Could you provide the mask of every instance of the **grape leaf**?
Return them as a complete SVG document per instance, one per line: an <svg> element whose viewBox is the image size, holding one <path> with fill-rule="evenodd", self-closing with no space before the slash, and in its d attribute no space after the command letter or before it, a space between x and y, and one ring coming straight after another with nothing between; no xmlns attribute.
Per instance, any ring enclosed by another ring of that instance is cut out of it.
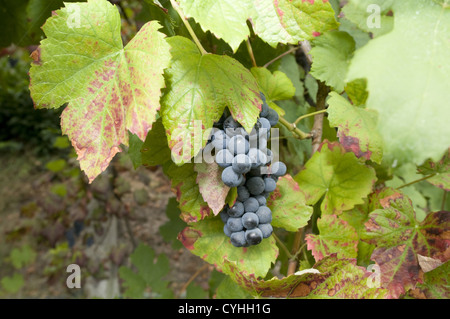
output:
<svg viewBox="0 0 450 319"><path fill-rule="evenodd" d="M355 43L352 37L348 33L341 31L331 31L325 33L318 37L312 42L314 46L310 51L313 61L310 72L315 78L324 82L338 92L342 92L344 89L344 80L346 76L350 60L355 49Z"/></svg>
<svg viewBox="0 0 450 319"><path fill-rule="evenodd" d="M178 249L182 248L181 242L177 240L177 236L179 232L180 232L186 227L186 223L183 222L180 218L181 212L178 206L177 198L171 197L167 204L165 213L169 220L169 221L159 227L159 232L166 242L171 243L174 250L178 250Z"/></svg>
<svg viewBox="0 0 450 319"><path fill-rule="evenodd" d="M68 135L77 153L81 168L86 174L91 183L106 168L116 153L120 151L120 143L128 147L128 130L144 140L155 119L156 113L160 107L159 100L164 83L163 70L169 65L170 59L169 46L164 39L165 35L157 31L161 26L155 22L150 22L144 25L137 34L124 48L122 44L120 29L121 20L117 8L105 0L92 0L86 3L69 3L47 20L43 28L47 38L42 41L40 46L32 55L34 62L30 70L30 92L36 108L57 108L68 102L67 106L61 116L62 133Z"/></svg>
<svg viewBox="0 0 450 319"><path fill-rule="evenodd" d="M163 98L162 103L161 114L174 161L178 164L186 163L204 147L214 122L218 121L227 106L234 117L249 133L255 124L261 108L262 102L256 81L250 72L236 60L230 57L211 54L201 55L194 43L184 37L176 36L167 40L172 47L171 52L173 58L171 67L166 71L171 83L171 88Z"/></svg>
<svg viewBox="0 0 450 319"><path fill-rule="evenodd" d="M194 223L211 215L212 213L211 209L204 200L197 184L197 173L194 168L195 164L193 163L189 163L179 166L172 161L168 161L163 166L164 173L170 178L174 192L176 195L181 213L180 217L187 223Z"/></svg>
<svg viewBox="0 0 450 319"><path fill-rule="evenodd" d="M239 271L245 272L256 277L265 277L272 263L274 263L278 255L278 249L273 236L263 240L260 244L253 246L241 248L234 247L231 243L229 238L223 233L224 222L217 216L212 218L207 218L196 223L191 226L184 229L179 235L179 239L186 248L209 263L214 265L217 270L227 273L226 269L223 268L225 258L229 260L237 263Z"/></svg>
<svg viewBox="0 0 450 319"><path fill-rule="evenodd" d="M316 261L322 260L325 256L335 253L342 258L356 258L357 254L358 236L354 228L345 221L334 215L323 215L317 222L317 226L319 230L319 235L311 234L307 234L305 240L307 244L307 248L311 251Z"/></svg>
<svg viewBox="0 0 450 319"><path fill-rule="evenodd" d="M162 123L162 119L160 117L153 125L151 130L149 131L143 144L141 148L141 161L144 166L152 166L161 165L171 160L171 153L168 145L164 127Z"/></svg>
<svg viewBox="0 0 450 319"><path fill-rule="evenodd" d="M347 93L349 100L353 103L351 104L356 105L360 106L365 105L368 95L368 93L366 89L367 85L367 83L366 79L356 79L352 81L345 84L345 92Z"/></svg>
<svg viewBox="0 0 450 319"><path fill-rule="evenodd" d="M450 257L450 241L448 234L450 223L450 212L436 212L428 214L424 221L420 224L416 219L411 201L399 191L387 188L378 195L383 208L372 211L369 215L369 219L365 224L366 231L361 235L362 239L376 246L371 257L380 267L382 285L389 290L393 297L397 298L412 288L420 281L419 274L420 268L417 258L417 254L446 262Z"/></svg>
<svg viewBox="0 0 450 319"><path fill-rule="evenodd" d="M356 265L356 259L337 258L335 253L324 258L315 264L313 268L279 279L275 277L269 280L256 279L239 270L236 262L225 260L224 267L233 280L252 294L262 297L283 298L313 298L358 299L389 298L388 290L370 285L371 273L364 268Z"/></svg>
<svg viewBox="0 0 450 319"><path fill-rule="evenodd" d="M171 158L171 152L168 145L165 129L162 123L162 119L160 117L154 124L152 129L149 132L141 149L142 157L142 165L148 166L162 165L164 173L170 178L173 192L174 192L179 203L179 207L181 212L180 216L185 222L189 223L194 222L210 215L211 210L206 202L204 201L197 182L197 173L194 169L196 164L189 163L179 166L174 163Z"/></svg>
<svg viewBox="0 0 450 319"><path fill-rule="evenodd" d="M272 74L267 68L261 67L254 67L250 70L257 81L260 89L264 94L267 102L270 107L276 110L279 114L283 116L285 114L284 110L274 103L274 101L279 100L284 100L291 99L295 94L295 88L293 84L286 74L280 71L274 71Z"/></svg>
<svg viewBox="0 0 450 319"><path fill-rule="evenodd" d="M194 169L197 173L197 182L199 190L203 198L208 205L211 209L214 215L219 214L222 209L225 205L227 196L230 190L230 188L223 183L221 178L222 170L219 165L215 162L209 164L203 161L200 163L194 163Z"/></svg>
<svg viewBox="0 0 450 319"><path fill-rule="evenodd" d="M356 157L371 160L377 163L381 163L383 152L383 142L380 135L377 130L377 115L375 111L353 106L343 97L335 92L330 92L328 102L329 106L327 110L330 125L334 127L338 127L338 137L341 144L346 150L354 153Z"/></svg>
<svg viewBox="0 0 450 319"><path fill-rule="evenodd" d="M301 191L296 181L290 176L290 175L286 175L279 178L277 184L275 191L270 195L267 201L267 205L272 211L273 220L272 225L276 227L280 227L293 232L297 231L300 228L306 226L313 212L313 208L305 204L305 197Z"/></svg>
<svg viewBox="0 0 450 319"><path fill-rule="evenodd" d="M147 287L151 288L154 297L165 298L169 298L173 297L173 293L168 287L169 281L163 278L169 273L169 260L166 255L162 254L156 257L153 249L146 245L141 243L133 252L130 257L132 263L137 269L137 273L125 266L121 266L119 269L119 275L124 281L124 285L126 289L123 295L128 298L136 298L140 299L144 297L144 292Z"/></svg>
<svg viewBox="0 0 450 319"><path fill-rule="evenodd" d="M180 5L187 16L192 17L201 25L203 30L211 32L228 43L235 53L239 46L251 34L245 22L250 19L252 23L254 32L263 40L275 48L278 43L291 44L296 44L300 41L309 40L321 33L337 27L337 23L334 16L334 12L328 1L298 1L280 0L276 1L266 0L245 0L238 3L228 0L180 0Z"/></svg>
<svg viewBox="0 0 450 319"><path fill-rule="evenodd" d="M450 126L447 121L450 116L450 108L441 108L442 102L450 99L449 83L450 73L450 65L448 61L450 25L450 11L429 0L420 0L412 2L398 1L393 2L393 7L395 23L392 31L376 38L363 47L356 51L350 65L347 80L366 77L369 94L366 107L378 111L378 130L382 136L384 144L384 155L387 160L399 164L410 162L419 165L428 158L438 161L450 144Z"/></svg>
<svg viewBox="0 0 450 319"><path fill-rule="evenodd" d="M318 151L307 162L304 169L297 174L294 178L298 183L300 188L305 195L307 204L311 205L316 203L324 194L325 196L321 205L322 214L337 214L345 210L351 209L357 204L362 204L363 200L371 191L376 178L374 169L359 162L352 152L345 153L344 149L337 143L331 143L324 141Z"/></svg>

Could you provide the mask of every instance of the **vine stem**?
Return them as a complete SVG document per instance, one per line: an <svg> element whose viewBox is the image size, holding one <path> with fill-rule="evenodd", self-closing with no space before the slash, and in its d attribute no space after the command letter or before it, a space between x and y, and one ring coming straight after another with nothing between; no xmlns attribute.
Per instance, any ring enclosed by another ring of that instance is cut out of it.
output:
<svg viewBox="0 0 450 319"><path fill-rule="evenodd" d="M318 114L324 113L328 110L324 109L322 110L306 114L301 116L297 118L293 124L297 125L301 120L308 117L317 115Z"/></svg>
<svg viewBox="0 0 450 319"><path fill-rule="evenodd" d="M256 60L254 56L254 55L249 38L248 37L246 41L246 45L250 58L251 58L253 67L257 67Z"/></svg>
<svg viewBox="0 0 450 319"><path fill-rule="evenodd" d="M286 51L273 59L265 64L264 65L263 67L266 68L271 64L278 60L279 59L289 54L298 50L299 48L297 47L293 47L295 48L292 48L287 51Z"/></svg>
<svg viewBox="0 0 450 319"><path fill-rule="evenodd" d="M170 0L170 2L175 10L178 14L182 20L192 38L200 51L202 55L208 54L208 52L204 49L196 35L184 14L178 4L175 0Z"/></svg>
<svg viewBox="0 0 450 319"><path fill-rule="evenodd" d="M298 139L307 139L312 137L313 136L309 133L306 133L296 127L297 126L293 123L288 122L284 117L280 116L279 117L279 122L295 135Z"/></svg>
<svg viewBox="0 0 450 319"><path fill-rule="evenodd" d="M319 84L316 101L317 101L316 106L317 110L314 115L314 122L313 127L311 132L312 140L312 154L314 154L318 149L322 140L323 120L323 114L325 109L326 99L328 95L330 88L323 83L324 82L319 81L318 85ZM296 252L303 248L303 244L304 228L300 228L295 235L293 245L291 251L294 256L296 256ZM288 275L295 273L298 265L297 258L293 258L292 260L289 260L288 267Z"/></svg>
<svg viewBox="0 0 450 319"><path fill-rule="evenodd" d="M205 264L195 272L189 279L180 289L178 293L178 295L182 296L181 295L187 288L192 281L203 271L209 267L209 264Z"/></svg>
<svg viewBox="0 0 450 319"><path fill-rule="evenodd" d="M272 235L275 239L276 241L279 245L285 252L289 259L291 259L293 257L291 253L281 240L274 234L276 233L272 233Z"/></svg>
<svg viewBox="0 0 450 319"><path fill-rule="evenodd" d="M411 185L422 181L430 178L436 175L438 173L435 173L428 175L424 177L413 181L402 185L396 188L399 189L400 189Z"/></svg>

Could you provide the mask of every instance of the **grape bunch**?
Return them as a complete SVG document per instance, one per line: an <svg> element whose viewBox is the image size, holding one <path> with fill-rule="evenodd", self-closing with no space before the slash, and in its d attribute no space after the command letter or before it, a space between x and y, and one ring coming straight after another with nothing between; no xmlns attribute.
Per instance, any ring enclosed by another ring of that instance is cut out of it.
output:
<svg viewBox="0 0 450 319"><path fill-rule="evenodd" d="M227 206L219 213L224 223L224 233L229 237L232 244L237 247L245 247L259 244L263 239L271 236L273 229L271 224L272 218L272 212L266 205L267 198L275 189L278 178L286 174L286 165L280 161L272 163L273 157L271 150L267 147L271 127L277 124L279 117L275 110L271 109L268 105L263 94L261 93L263 103L260 115L250 134L226 111L218 122L214 124L215 129L212 133L208 142L214 150L215 161L223 170L221 175L223 183L229 187L237 187L237 199L232 207ZM266 166L267 170L261 171L262 167Z"/></svg>

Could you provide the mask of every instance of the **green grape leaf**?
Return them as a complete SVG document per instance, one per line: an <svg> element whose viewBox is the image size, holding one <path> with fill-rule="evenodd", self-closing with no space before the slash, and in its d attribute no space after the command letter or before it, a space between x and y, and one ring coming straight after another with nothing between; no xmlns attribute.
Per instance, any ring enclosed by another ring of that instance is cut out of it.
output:
<svg viewBox="0 0 450 319"><path fill-rule="evenodd" d="M199 190L203 198L208 205L211 209L214 215L219 214L222 209L225 205L227 196L230 190L230 187L226 186L222 181L221 175L223 170L216 162L208 163L204 161L200 163L194 163L194 169L197 173L197 182Z"/></svg>
<svg viewBox="0 0 450 319"><path fill-rule="evenodd" d="M450 108L442 108L442 102L450 99L449 83L450 73L450 65L448 61L450 25L450 10L447 10L430 0L419 0L414 2L397 1L393 2L394 19L395 23L392 31L372 40L366 45L356 51L350 65L347 80L366 78L369 94L366 104L367 108L376 110L378 114L378 130L382 136L384 144L384 156L387 161L399 164L410 162L419 165L429 158L438 161L450 144L450 126L447 121L450 116Z"/></svg>
<svg viewBox="0 0 450 319"><path fill-rule="evenodd" d="M261 91L265 94L266 100L271 101L291 99L295 94L295 88L292 82L284 72L278 71L270 72L267 68L261 67L252 67L251 72L257 81Z"/></svg>
<svg viewBox="0 0 450 319"><path fill-rule="evenodd" d="M335 253L342 258L356 258L357 256L358 235L355 229L346 222L335 215L325 215L317 220L317 226L319 230L319 235L311 234L307 234L305 240L307 244L307 248L311 251L316 261L318 261L329 255Z"/></svg>
<svg viewBox="0 0 450 319"><path fill-rule="evenodd" d="M167 138L165 133L165 129L162 123L162 119L158 117L158 120L153 124L152 128L148 133L144 142L141 148L141 161L144 166L152 166L161 165L171 160L171 153L167 142Z"/></svg>
<svg viewBox="0 0 450 319"><path fill-rule="evenodd" d="M258 117L262 103L257 82L249 71L236 60L230 57L211 54L201 55L194 43L187 38L177 36L167 39L171 46L172 64L166 71L172 87L163 98L162 103L161 114L174 161L178 164L189 162L192 157L197 155L206 144L209 134L214 122L218 121L227 106L233 116L249 133L253 127Z"/></svg>
<svg viewBox="0 0 450 319"><path fill-rule="evenodd" d="M142 165L142 154L141 149L144 143L137 135L130 133L129 134L129 143L128 154L130 158L134 168L135 169Z"/></svg>
<svg viewBox="0 0 450 319"><path fill-rule="evenodd" d="M349 99L352 103L354 105L360 106L365 105L368 95L368 93L366 89L367 85L367 80L365 79L356 79L352 81L345 84L345 91L347 94Z"/></svg>
<svg viewBox="0 0 450 319"><path fill-rule="evenodd" d="M186 227L186 223L180 218L181 212L178 206L177 198L171 197L167 204L165 213L169 220L169 221L159 227L159 231L161 235L165 241L171 243L174 250L178 250L182 247L181 243L177 239L178 234Z"/></svg>
<svg viewBox="0 0 450 319"><path fill-rule="evenodd" d="M356 157L374 161L380 164L383 156L383 142L381 137L377 130L377 115L375 111L353 106L346 99L335 92L330 92L328 101L329 107L327 108L328 118L331 126L338 128L338 136L340 143L346 150L354 153Z"/></svg>
<svg viewBox="0 0 450 319"><path fill-rule="evenodd" d="M180 0L180 5L186 15L195 19L201 26L204 31L210 31L216 36L227 42L235 53L242 42L249 37L250 31L245 23L249 18L252 22L254 32L264 41L275 48L278 43L291 44L296 44L300 41L309 40L323 32L338 27L334 16L334 12L328 1L297 1L281 0L277 1L265 0L260 1L252 0L245 0L238 3L230 0Z"/></svg>
<svg viewBox="0 0 450 319"><path fill-rule="evenodd" d="M14 268L19 269L32 263L35 259L37 255L35 251L28 245L23 245L20 249L16 248L13 249L10 254L10 258L11 262L14 267Z"/></svg>
<svg viewBox="0 0 450 319"><path fill-rule="evenodd" d="M245 273L239 272L237 263L226 260L224 265L227 269L226 272L231 274L231 278L247 291L254 295L261 297L276 298L313 298L356 299L374 299L389 298L388 290L372 285L372 273L368 271L364 268L356 265L356 259L337 258L335 253L324 258L315 264L313 268L300 271L292 275L279 279L275 277L269 280L256 279Z"/></svg>
<svg viewBox="0 0 450 319"><path fill-rule="evenodd" d="M419 276L420 266L418 262L418 254L444 262L449 259L450 243L448 236L448 231L450 224L450 212L436 212L428 214L424 221L420 224L416 219L411 200L397 190L385 188L378 195L382 208L374 210L369 214L369 218L365 225L366 231L360 236L363 240L376 246L371 257L380 268L382 286L388 289L393 297L397 298L415 286L420 280Z"/></svg>
<svg viewBox="0 0 450 319"><path fill-rule="evenodd" d="M343 92L345 83L344 82L352 55L355 49L355 43L352 37L348 33L341 31L331 31L325 33L318 37L312 42L314 46L310 51L313 61L310 72L315 78L324 82L338 92Z"/></svg>
<svg viewBox="0 0 450 319"><path fill-rule="evenodd" d="M206 217L212 215L211 209L204 200L197 184L197 174L194 163L189 163L179 166L172 161L168 161L163 166L164 173L170 178L173 190L179 203L179 207L181 211L180 217L187 223L194 223L205 218Z"/></svg>
<svg viewBox="0 0 450 319"><path fill-rule="evenodd" d="M217 216L216 217L204 219L183 230L179 235L179 239L187 249L207 262L214 265L218 270L228 274L227 270L223 268L225 259L232 261L237 263L238 267L237 271L246 273L256 277L265 277L270 268L272 263L274 263L278 255L278 249L276 245L275 240L272 236L263 240L260 244L248 247L237 248L232 245L229 238L223 233L224 222Z"/></svg>
<svg viewBox="0 0 450 319"><path fill-rule="evenodd" d="M16 293L20 291L21 289L25 284L25 282L23 276L19 273L15 273L11 276L5 276L1 278L0 282L1 286L6 292L15 294Z"/></svg>
<svg viewBox="0 0 450 319"><path fill-rule="evenodd" d="M337 143L331 143L324 141L318 151L307 162L304 169L297 174L294 178L305 195L307 204L312 205L320 200L324 196L321 206L322 214L337 214L345 210L351 209L358 204L362 204L364 199L371 191L376 179L375 170L359 162L353 153L345 151L341 145Z"/></svg>
<svg viewBox="0 0 450 319"><path fill-rule="evenodd" d="M277 186L274 192L269 197L267 201L267 205L272 211L273 219L271 224L275 227L279 227L294 232L303 227L306 226L313 212L313 208L306 205L305 197L296 181L290 176L290 175L286 175L279 178L277 182Z"/></svg>
<svg viewBox="0 0 450 319"><path fill-rule="evenodd" d="M163 254L156 256L152 248L146 245L141 243L133 252L130 257L132 264L137 268L137 273L125 266L121 266L119 269L119 275L124 281L123 285L127 288L125 289L124 296L128 298L143 298L147 286L151 289L154 298L169 298L173 297L173 293L168 287L169 281L163 278L169 274L169 260L167 256Z"/></svg>
<svg viewBox="0 0 450 319"><path fill-rule="evenodd" d="M131 41L123 48L120 30L121 19L117 8L105 0L91 0L86 3L69 3L47 20L43 28L46 38L32 55L34 61L30 70L30 92L36 108L57 108L64 104L68 103L61 116L61 131L68 136L77 153L81 168L91 182L106 168L115 154L121 151L120 144L128 146L128 130L143 141L156 118L156 113L160 107L159 100L164 83L163 70L168 67L170 60L169 46L164 39L165 35L157 31L161 26L156 22L150 22L144 25Z"/></svg>

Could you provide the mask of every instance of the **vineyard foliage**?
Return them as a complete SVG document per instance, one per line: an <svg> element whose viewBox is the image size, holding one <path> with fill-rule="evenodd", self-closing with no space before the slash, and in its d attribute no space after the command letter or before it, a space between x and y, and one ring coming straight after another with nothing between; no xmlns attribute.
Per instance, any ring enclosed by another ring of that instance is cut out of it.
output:
<svg viewBox="0 0 450 319"><path fill-rule="evenodd" d="M448 260L450 256L450 159L450 108L445 105L450 99L450 3L446 0L371 1L273 0L190 0L145 2L140 16L146 22L130 34L122 30L123 21L118 7L105 0L89 0L85 2L51 2L55 10L45 22L25 19L26 13L37 19L37 1L16 1L7 3L17 15L9 18L43 26L20 41L43 38L32 56L29 88L36 109L61 107L61 129L73 145L81 169L91 183L106 170L118 152L129 152L135 166L162 166L177 199L169 204L179 211L178 217L188 225L176 235L184 247L226 275L227 279L216 292L218 296L305 298L448 298ZM218 215L222 208L236 202L236 189L225 186L220 178L221 167L197 160L206 146L211 130L226 110L249 133L257 121L263 103L261 93L279 116L277 144L279 156L288 165L288 173L280 178L267 203L273 214L274 235L255 246L236 248L223 232L223 223ZM147 247L138 246L131 258L138 271L123 267L119 272L127 288L125 297L141 297L146 286L151 286L164 297L171 298L166 282L160 280L168 261ZM7 45L19 37L12 33Z"/></svg>

